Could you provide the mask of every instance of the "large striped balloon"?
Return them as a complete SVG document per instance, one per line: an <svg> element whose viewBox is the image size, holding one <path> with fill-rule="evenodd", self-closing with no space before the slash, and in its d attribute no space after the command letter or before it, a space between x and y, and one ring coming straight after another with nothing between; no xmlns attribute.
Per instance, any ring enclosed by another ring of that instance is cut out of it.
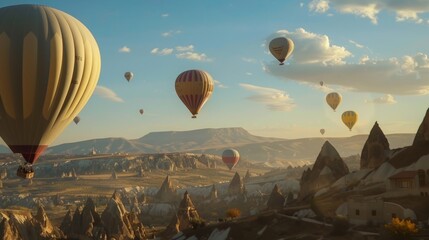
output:
<svg viewBox="0 0 429 240"><path fill-rule="evenodd" d="M356 112L352 111L345 111L342 115L342 119L343 123L349 128L350 132L357 121L358 119L358 114Z"/></svg>
<svg viewBox="0 0 429 240"><path fill-rule="evenodd" d="M240 159L240 156L238 151L234 149L227 149L223 152L222 157L223 162L227 165L227 166L230 170L237 164Z"/></svg>
<svg viewBox="0 0 429 240"><path fill-rule="evenodd" d="M326 101L331 108L335 111L337 107L338 107L342 100L342 98L340 94L336 92L332 92L332 93L327 94L326 99Z"/></svg>
<svg viewBox="0 0 429 240"><path fill-rule="evenodd" d="M87 28L79 21L66 13L46 6L30 5L17 5L0 8L0 17L0 134L5 142L14 153L21 153L28 163L34 163L47 146L52 143L82 109L90 98L97 84L101 67L101 61L99 49L95 39Z"/></svg>
<svg viewBox="0 0 429 240"><path fill-rule="evenodd" d="M192 114L195 119L200 110L212 94L214 87L214 83L212 78L207 72L200 70L190 70L183 72L178 76L176 80L175 85L176 92L179 97Z"/></svg>

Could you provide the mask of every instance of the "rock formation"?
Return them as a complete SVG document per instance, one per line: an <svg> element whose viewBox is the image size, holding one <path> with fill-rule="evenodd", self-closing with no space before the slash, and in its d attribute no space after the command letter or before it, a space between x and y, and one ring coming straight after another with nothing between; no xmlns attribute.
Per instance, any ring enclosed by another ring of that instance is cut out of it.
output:
<svg viewBox="0 0 429 240"><path fill-rule="evenodd" d="M139 222L134 213L128 213L125 208L120 198L120 194L115 191L112 197L107 204L105 209L101 215L101 220L107 235L108 239L110 239L114 237L124 239L137 239L141 236L145 236L143 225Z"/></svg>
<svg viewBox="0 0 429 240"><path fill-rule="evenodd" d="M72 219L73 221L71 210L68 210L68 211L62 221L61 226L60 224L60 229L66 236L70 236L72 233L71 227L72 225Z"/></svg>
<svg viewBox="0 0 429 240"><path fill-rule="evenodd" d="M247 171L244 178L243 179L244 182L248 182L251 176L250 172L249 171L248 169Z"/></svg>
<svg viewBox="0 0 429 240"><path fill-rule="evenodd" d="M0 180L0 189L4 188L3 187L3 182L4 181Z"/></svg>
<svg viewBox="0 0 429 240"><path fill-rule="evenodd" d="M233 178L230 183L229 187L228 188L228 194L232 196L240 196L245 194L245 189L244 184L238 172L236 172Z"/></svg>
<svg viewBox="0 0 429 240"><path fill-rule="evenodd" d="M277 209L275 210L283 209L285 201L285 198L281 193L276 183L272 191L268 200L267 205L268 209Z"/></svg>
<svg viewBox="0 0 429 240"><path fill-rule="evenodd" d="M361 154L360 169L373 169L379 166L388 159L389 152L390 150L389 143L383 132L379 126L376 121L369 135L367 141L366 141Z"/></svg>
<svg viewBox="0 0 429 240"><path fill-rule="evenodd" d="M5 179L6 179L8 175L7 172L6 168L2 168L0 171L0 180Z"/></svg>
<svg viewBox="0 0 429 240"><path fill-rule="evenodd" d="M429 154L429 109L428 109L424 118L420 126L419 127L413 142L413 145L399 149L391 150L395 152L392 156L388 161L396 169L405 167L410 165L418 161L421 157Z"/></svg>
<svg viewBox="0 0 429 240"><path fill-rule="evenodd" d="M57 228L52 225L43 207L39 205L37 212L34 216L29 212L20 210L15 210L0 212L0 239L5 240L13 240L20 239L24 240L45 239L60 239L64 238L63 232Z"/></svg>
<svg viewBox="0 0 429 240"><path fill-rule="evenodd" d="M163 234L166 238L173 236L180 232L180 221L177 215L178 214L174 214L174 215L168 226L166 228Z"/></svg>
<svg viewBox="0 0 429 240"><path fill-rule="evenodd" d="M429 108L426 113L420 126L419 127L413 142L413 146L414 145L428 144L429 140Z"/></svg>
<svg viewBox="0 0 429 240"><path fill-rule="evenodd" d="M179 230L182 231L184 230L192 227L192 221L200 219L199 215L187 191L186 191L182 200L180 203L177 213L177 215L173 216L173 218L171 224L176 225L178 221L179 226ZM175 226L169 226L171 227L169 228L173 227ZM174 219L177 218L177 220Z"/></svg>
<svg viewBox="0 0 429 240"><path fill-rule="evenodd" d="M209 194L208 199L212 201L216 201L218 198L218 193L216 188L214 184L213 185Z"/></svg>
<svg viewBox="0 0 429 240"><path fill-rule="evenodd" d="M312 195L319 190L330 185L338 179L345 175L349 173L349 169L340 156L334 147L326 140L314 164L312 169L309 168L303 172L300 183L301 189L300 187L299 199L303 199L307 197Z"/></svg>
<svg viewBox="0 0 429 240"><path fill-rule="evenodd" d="M176 189L174 188L172 183L168 175L167 176L161 186L161 187L155 196L156 199L160 202L171 202L176 201L177 196Z"/></svg>
<svg viewBox="0 0 429 240"><path fill-rule="evenodd" d="M111 175L111 179L115 180L119 178L118 177L115 170L113 170Z"/></svg>

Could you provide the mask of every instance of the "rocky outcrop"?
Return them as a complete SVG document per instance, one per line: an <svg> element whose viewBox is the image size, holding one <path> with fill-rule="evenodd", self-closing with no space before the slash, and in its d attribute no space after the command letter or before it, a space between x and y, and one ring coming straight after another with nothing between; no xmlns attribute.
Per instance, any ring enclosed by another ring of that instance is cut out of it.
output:
<svg viewBox="0 0 429 240"><path fill-rule="evenodd" d="M300 183L300 188L299 199L301 200L308 197L312 195L319 190L330 185L343 176L349 173L349 169L340 156L334 147L326 140L314 164L312 169L309 168L303 172Z"/></svg>
<svg viewBox="0 0 429 240"><path fill-rule="evenodd" d="M390 149L388 140L379 126L376 121L369 135L367 141L366 141L361 154L360 169L373 169L379 166L388 159Z"/></svg>
<svg viewBox="0 0 429 240"><path fill-rule="evenodd" d="M71 228L73 219L72 215L71 210L68 210L68 211L62 221L61 226L60 224L60 229L66 236L70 236L72 234L72 230Z"/></svg>
<svg viewBox="0 0 429 240"><path fill-rule="evenodd" d="M243 179L244 182L248 182L250 179L251 175L248 169L247 171L244 178Z"/></svg>
<svg viewBox="0 0 429 240"><path fill-rule="evenodd" d="M174 188L172 183L168 175L167 176L161 186L161 187L156 194L155 197L156 198L158 202L172 202L176 201L177 197L176 189Z"/></svg>
<svg viewBox="0 0 429 240"><path fill-rule="evenodd" d="M13 240L20 239L24 240L45 239L60 239L64 238L62 231L56 227L52 225L43 207L39 206L35 215L33 215L29 212L25 211L15 210L0 212L0 239L7 240Z"/></svg>
<svg viewBox="0 0 429 240"><path fill-rule="evenodd" d="M107 204L106 208L101 215L101 220L108 238L109 239L113 238L120 239L144 239L142 238L139 237L145 235L143 226L138 220L134 213L128 213L125 208L120 198L120 193L115 192L112 197Z"/></svg>
<svg viewBox="0 0 429 240"><path fill-rule="evenodd" d="M163 231L163 236L165 236L167 238L175 235L180 232L180 221L177 215L178 214L174 214L174 215L168 226L166 228L164 232Z"/></svg>
<svg viewBox="0 0 429 240"><path fill-rule="evenodd" d="M177 216L179 223L179 230L182 231L184 230L192 227L192 221L199 219L200 219L199 215L187 191L186 191L182 200L180 203L177 214Z"/></svg>
<svg viewBox="0 0 429 240"><path fill-rule="evenodd" d="M428 109L423 119L423 120L418 129L415 137L413 143L414 146L419 145L423 145L428 144L429 140L429 109Z"/></svg>
<svg viewBox="0 0 429 240"><path fill-rule="evenodd" d="M412 145L401 149L395 149L393 155L388 161L393 167L397 169L405 167L410 165L416 162L422 157L429 154L429 109L428 109L424 118L418 129Z"/></svg>
<svg viewBox="0 0 429 240"><path fill-rule="evenodd" d="M208 197L209 200L214 201L218 200L218 193L216 188L214 184L213 185L209 194Z"/></svg>
<svg viewBox="0 0 429 240"><path fill-rule="evenodd" d="M272 191L268 200L267 205L268 209L275 210L283 209L285 201L285 198L281 193L276 183Z"/></svg>
<svg viewBox="0 0 429 240"><path fill-rule="evenodd" d="M118 179L118 177L116 173L117 172L113 170L112 174L111 175L111 179L116 180Z"/></svg>
<svg viewBox="0 0 429 240"><path fill-rule="evenodd" d="M0 180L5 179L7 178L8 174L6 168L2 168L0 171Z"/></svg>
<svg viewBox="0 0 429 240"><path fill-rule="evenodd" d="M3 182L4 181L0 180L0 189L4 188L3 187Z"/></svg>
<svg viewBox="0 0 429 240"><path fill-rule="evenodd" d="M244 184L238 172L236 172L233 178L230 183L229 187L228 188L228 194L232 196L240 196L245 194L245 189Z"/></svg>

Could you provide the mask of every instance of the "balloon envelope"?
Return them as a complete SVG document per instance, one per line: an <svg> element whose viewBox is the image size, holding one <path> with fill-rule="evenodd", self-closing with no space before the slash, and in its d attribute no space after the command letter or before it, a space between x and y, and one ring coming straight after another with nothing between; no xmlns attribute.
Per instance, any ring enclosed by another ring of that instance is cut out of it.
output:
<svg viewBox="0 0 429 240"><path fill-rule="evenodd" d="M343 123L349 128L350 132L357 121L358 119L358 114L356 112L352 111L345 111L342 115L342 119Z"/></svg>
<svg viewBox="0 0 429 240"><path fill-rule="evenodd" d="M145 110L141 109L139 110L140 114L143 114L145 112L143 111Z"/></svg>
<svg viewBox="0 0 429 240"><path fill-rule="evenodd" d="M320 129L320 132L323 136L325 132L325 129Z"/></svg>
<svg viewBox="0 0 429 240"><path fill-rule="evenodd" d="M131 72L125 72L124 76L127 81L129 82L133 77L133 73Z"/></svg>
<svg viewBox="0 0 429 240"><path fill-rule="evenodd" d="M277 37L279 38L272 39L269 44L269 49L271 53L280 63L280 65L283 65L284 61L288 58L293 51L294 49L294 44L292 40L288 38L282 37Z"/></svg>
<svg viewBox="0 0 429 240"><path fill-rule="evenodd" d="M240 159L240 156L238 151L234 149L225 149L222 155L222 159L223 161L227 166L230 170L237 164Z"/></svg>
<svg viewBox="0 0 429 240"><path fill-rule="evenodd" d="M76 116L73 120L75 124L78 124L80 121L80 117L78 116Z"/></svg>
<svg viewBox="0 0 429 240"><path fill-rule="evenodd" d="M181 100L193 115L192 118L196 118L196 116L199 112L203 106L212 94L214 87L214 83L212 78L207 72L200 70L187 70L189 71L182 72L177 78L175 82L175 89L177 94Z"/></svg>
<svg viewBox="0 0 429 240"><path fill-rule="evenodd" d="M324 84L324 82L322 81L320 81L320 86L323 86Z"/></svg>
<svg viewBox="0 0 429 240"><path fill-rule="evenodd" d="M88 29L79 21L66 13L46 6L30 5L17 5L0 8L0 64L2 68L0 72L0 135L14 153L21 153L28 164L34 163L45 149L64 129L83 108L91 96L97 84L101 67L100 53L96 41Z"/></svg>
<svg viewBox="0 0 429 240"><path fill-rule="evenodd" d="M342 98L340 94L336 92L331 92L333 93L329 93L326 97L326 101L331 108L335 111L337 107L338 107L342 100Z"/></svg>

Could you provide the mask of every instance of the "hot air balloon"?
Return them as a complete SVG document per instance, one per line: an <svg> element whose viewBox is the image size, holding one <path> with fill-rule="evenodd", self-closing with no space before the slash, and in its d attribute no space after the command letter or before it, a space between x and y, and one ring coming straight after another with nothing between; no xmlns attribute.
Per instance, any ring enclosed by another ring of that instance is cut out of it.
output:
<svg viewBox="0 0 429 240"><path fill-rule="evenodd" d="M357 121L358 119L358 114L356 112L352 111L345 111L342 115L342 119L343 123L349 128L350 132Z"/></svg>
<svg viewBox="0 0 429 240"><path fill-rule="evenodd" d="M227 166L230 170L237 164L240 159L240 156L238 151L234 149L225 149L222 155L222 159L223 161Z"/></svg>
<svg viewBox="0 0 429 240"><path fill-rule="evenodd" d="M211 76L207 72L200 70L189 70L181 73L177 78L175 84L176 93L179 97L192 114L195 119L200 110L212 94L214 87L214 83Z"/></svg>
<svg viewBox="0 0 429 240"><path fill-rule="evenodd" d="M325 129L320 129L320 132L323 136L325 132Z"/></svg>
<svg viewBox="0 0 429 240"><path fill-rule="evenodd" d="M127 81L129 82L133 77L133 73L131 72L125 72L124 76Z"/></svg>
<svg viewBox="0 0 429 240"><path fill-rule="evenodd" d="M269 49L271 53L280 63L279 65L284 65L284 61L288 58L293 51L294 49L294 44L292 40L288 38L283 37L279 37L270 41L269 45Z"/></svg>
<svg viewBox="0 0 429 240"><path fill-rule="evenodd" d="M335 111L338 106L341 102L342 98L340 94L336 92L331 92L333 93L329 93L326 97L326 100L329 106Z"/></svg>
<svg viewBox="0 0 429 240"><path fill-rule="evenodd" d="M324 84L324 82L322 81L320 81L320 86L323 86Z"/></svg>
<svg viewBox="0 0 429 240"><path fill-rule="evenodd" d="M18 168L17 175L24 178L30 178L34 176L32 166L43 152L69 124L85 105L91 96L97 84L101 67L100 53L96 41L88 29L79 21L66 13L50 7L34 5L17 5L0 8L0 63L2 67L0 73L0 135L13 152L22 154L27 163Z"/></svg>
<svg viewBox="0 0 429 240"><path fill-rule="evenodd" d="M80 122L80 117L78 116L76 116L73 120L76 125Z"/></svg>
<svg viewBox="0 0 429 240"><path fill-rule="evenodd" d="M141 115L145 112L143 111L145 110L141 109L139 111Z"/></svg>

